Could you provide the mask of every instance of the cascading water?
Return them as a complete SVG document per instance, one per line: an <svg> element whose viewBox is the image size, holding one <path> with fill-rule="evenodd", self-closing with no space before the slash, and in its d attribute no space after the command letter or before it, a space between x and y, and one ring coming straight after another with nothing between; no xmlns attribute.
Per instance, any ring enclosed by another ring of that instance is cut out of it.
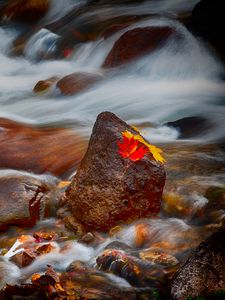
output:
<svg viewBox="0 0 225 300"><path fill-rule="evenodd" d="M168 15L174 16L190 11L198 1L177 1L163 0L159 1L150 1L128 7L119 5L113 11L107 6L101 9L101 13L109 14L128 15L135 10L135 14L162 14L163 16L147 17L114 34L108 39L101 38L81 44L76 49L71 57L60 60L37 60L41 51L53 52L59 35L46 28L42 28L31 36L24 51L24 57L17 58L9 56L11 44L21 29L0 28L0 117L37 125L68 124L76 131L88 138L97 115L104 110L114 112L128 123L144 129L143 134L151 141L159 142L168 154L167 160L178 163L184 175L177 176L169 163L169 175L165 193L176 193L183 196L184 206L192 208L192 214L198 214L198 209L206 205L205 191L209 186L224 187L223 167L219 168L218 164L224 166L224 156L220 150L205 151L204 145L223 140L225 128L224 121L225 110L224 103L225 94L224 75L224 67L214 52L201 40L196 38L178 21L169 19ZM182 262L193 248L207 235L207 230L198 228L193 220L179 214L179 208L174 215L161 215L160 219L143 221L149 234L149 241L143 247L158 249L162 246L169 254L177 256ZM173 27L177 35L171 38L159 49L138 59L126 66L110 71L104 70L101 65L117 40L129 29L151 26L166 26ZM43 272L46 264L52 264L57 271L65 270L74 259L88 262L91 266L95 266L95 259L109 243L117 241L125 243L132 248L136 248L137 223L124 228L117 234L95 247L85 246L76 241L53 245L54 251L37 259L34 263L18 272L18 281L20 276L25 278L35 272ZM54 76L62 77L71 73L84 71L101 74L106 78L89 89L73 96L62 96L57 89L44 95L34 94L32 90L38 81ZM183 144L179 144L179 131L166 125L170 121L194 116L207 118L213 126L204 130L194 139L185 140ZM72 9L86 1L69 1L53 1L50 11L40 24L56 21ZM184 161L188 155L193 161L188 171ZM204 164L215 165L215 169L204 170ZM44 226L55 224L55 220L46 220ZM184 246L186 239L190 239L190 248ZM87 17L94 18L92 12L88 12ZM198 186L197 191L191 191L192 186ZM126 282L119 281L125 286L131 286ZM171 203L168 195L166 204ZM186 150L187 145L194 148ZM221 211L220 218L225 214Z"/></svg>

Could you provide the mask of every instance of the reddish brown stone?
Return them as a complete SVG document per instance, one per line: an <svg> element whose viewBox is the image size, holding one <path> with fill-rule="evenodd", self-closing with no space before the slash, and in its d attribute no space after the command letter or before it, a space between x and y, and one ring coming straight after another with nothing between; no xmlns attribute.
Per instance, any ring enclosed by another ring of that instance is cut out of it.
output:
<svg viewBox="0 0 225 300"><path fill-rule="evenodd" d="M29 22L33 23L33 22L37 21L47 13L49 6L49 1L47 0L10 0L3 9L2 16L3 19L7 18L8 20L24 22Z"/></svg>
<svg viewBox="0 0 225 300"><path fill-rule="evenodd" d="M1 146L0 157L0 168L6 168L30 171L37 173L44 173L49 172L55 175L59 176L64 174L68 171L76 166L80 161L86 149L86 141L69 129L45 127L40 128L33 126L19 123L6 119L0 118L0 142Z"/></svg>
<svg viewBox="0 0 225 300"><path fill-rule="evenodd" d="M84 225L87 229L94 230L100 229L106 231L118 224L141 218L150 216L159 212L161 201L161 197L165 181L165 171L163 165L155 161L149 152L139 161L133 162L123 158L118 151L118 141L122 141L122 132L128 130L134 134L140 134L113 114L105 111L99 115L93 129L89 144L88 149L70 186L67 190L65 197L75 218Z"/></svg>
<svg viewBox="0 0 225 300"><path fill-rule="evenodd" d="M44 245L37 247L36 250L37 255L41 255L49 253L52 251L53 247L51 244L44 244Z"/></svg>
<svg viewBox="0 0 225 300"><path fill-rule="evenodd" d="M13 256L11 260L18 266L21 268L25 267L31 264L35 259L37 255L31 250L27 249L21 253L17 254L14 256Z"/></svg>
<svg viewBox="0 0 225 300"><path fill-rule="evenodd" d="M58 197L56 188L57 180L55 177L37 176L31 174L15 171L6 170L1 172L0 177L0 230L7 228L10 225L16 225L33 226L35 222L45 217L53 215L56 208Z"/></svg>
<svg viewBox="0 0 225 300"><path fill-rule="evenodd" d="M43 80L39 81L38 81L36 85L35 85L33 89L34 93L43 93L49 91L49 89L60 79L56 76Z"/></svg>
<svg viewBox="0 0 225 300"><path fill-rule="evenodd" d="M89 88L93 85L104 78L101 75L88 73L82 72L84 73L74 73L66 76L60 80L58 82L56 86L57 86L64 95L73 95L78 93Z"/></svg>
<svg viewBox="0 0 225 300"><path fill-rule="evenodd" d="M143 27L132 29L123 34L116 42L107 57L102 66L102 67L106 68L110 68L119 66L125 63L127 63L139 57L148 53L152 52L163 45L168 39L170 37L176 33L173 28L166 26L161 27Z"/></svg>

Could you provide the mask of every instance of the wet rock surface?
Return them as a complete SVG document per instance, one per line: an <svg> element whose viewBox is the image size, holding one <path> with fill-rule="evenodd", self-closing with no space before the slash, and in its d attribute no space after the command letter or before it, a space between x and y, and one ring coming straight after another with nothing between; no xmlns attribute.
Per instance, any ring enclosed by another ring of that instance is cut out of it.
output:
<svg viewBox="0 0 225 300"><path fill-rule="evenodd" d="M44 93L48 92L53 85L59 80L59 77L55 76L51 77L47 79L38 81L36 85L35 85L33 89L34 93Z"/></svg>
<svg viewBox="0 0 225 300"><path fill-rule="evenodd" d="M1 13L2 15L2 19L6 21L18 21L24 23L31 23L35 22L39 20L47 13L49 6L49 0L11 0L6 2L2 9Z"/></svg>
<svg viewBox="0 0 225 300"><path fill-rule="evenodd" d="M225 227L222 227L216 232L211 235L205 242L201 243L199 247L195 250L193 255L184 265L177 274L174 279L172 284L171 293L172 299L177 300L185 300L189 297L195 298L200 296L205 297L211 296L211 297L215 296L217 292L225 291L225 274L224 270L225 260Z"/></svg>
<svg viewBox="0 0 225 300"><path fill-rule="evenodd" d="M194 137L199 136L203 133L207 132L208 131L213 128L213 124L210 121L203 117L198 116L194 116L192 117L187 117L171 122L166 123L165 125L171 127L176 128L179 132L179 138L185 138L185 139Z"/></svg>
<svg viewBox="0 0 225 300"><path fill-rule="evenodd" d="M6 119L0 118L0 141L1 145L0 160L0 167L34 172L37 174L48 172L58 176L62 175L73 168L81 160L86 148L86 141L78 135L69 129L53 127L37 127L30 125L20 123Z"/></svg>
<svg viewBox="0 0 225 300"><path fill-rule="evenodd" d="M192 12L191 20L189 26L191 30L195 35L200 36L206 40L210 42L217 51L225 63L225 43L224 39L225 31L225 21L224 14L225 4L223 0L215 0L217 1L209 0L202 0L197 3Z"/></svg>
<svg viewBox="0 0 225 300"><path fill-rule="evenodd" d="M31 174L8 170L0 172L0 230L4 230L11 225L33 226L37 221L42 219L45 217L53 215L56 208L59 195L57 197L56 186L58 181L56 178L49 176L36 176Z"/></svg>
<svg viewBox="0 0 225 300"><path fill-rule="evenodd" d="M167 26L157 27L153 27L147 26L149 27L142 27L131 29L126 32L117 40L112 49L106 58L102 66L104 68L113 68L132 61L148 53L152 52L160 47L162 47L171 36L175 36L176 32L173 28Z"/></svg>
<svg viewBox="0 0 225 300"><path fill-rule="evenodd" d="M134 134L140 134L113 114L108 112L104 112L99 115L94 126L87 151L70 186L66 191L65 202L71 207L71 211L75 218L84 225L87 229L102 230L108 230L119 223L127 222L136 219L153 215L158 213L160 209L162 191L165 183L165 171L162 164L155 161L150 153L146 154L141 160L131 163L120 155L118 149L118 144L122 139L122 132L128 130Z"/></svg>
<svg viewBox="0 0 225 300"><path fill-rule="evenodd" d="M73 95L88 89L89 88L98 82L103 79L103 76L96 74L88 73L82 72L84 73L75 73L68 75L64 77L60 80L57 83L56 87L60 90L62 94L67 95Z"/></svg>

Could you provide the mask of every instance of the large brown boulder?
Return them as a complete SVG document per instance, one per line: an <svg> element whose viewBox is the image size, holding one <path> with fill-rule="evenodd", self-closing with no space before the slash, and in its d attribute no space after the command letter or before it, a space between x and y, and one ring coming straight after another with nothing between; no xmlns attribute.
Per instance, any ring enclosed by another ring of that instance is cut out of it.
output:
<svg viewBox="0 0 225 300"><path fill-rule="evenodd" d="M160 209L161 197L165 181L165 171L162 164L155 161L150 153L146 153L143 158L134 162L122 157L119 152L118 144L122 139L122 132L127 130L136 135L140 134L116 116L109 112L104 112L99 115L94 126L87 151L70 186L66 192L65 199L71 208L73 214L77 221L82 223L86 228L91 230L96 229L106 231L116 224L150 216L159 212Z"/></svg>
<svg viewBox="0 0 225 300"><path fill-rule="evenodd" d="M66 76L59 80L56 86L60 89L61 93L65 95L73 95L78 93L89 88L103 78L101 75L84 72L80 73L74 73Z"/></svg>
<svg viewBox="0 0 225 300"><path fill-rule="evenodd" d="M0 157L0 168L6 168L29 171L36 173L44 173L49 172L55 175L60 176L66 173L77 165L85 152L86 147L86 143L85 139L78 135L71 129L51 127L49 126L38 127L26 124L15 122L4 118L0 118L0 142L1 146Z"/></svg>
<svg viewBox="0 0 225 300"><path fill-rule="evenodd" d="M225 227L222 227L216 232L211 235L206 241L201 243L200 245L195 251L193 255L185 264L180 270L175 277L173 281L171 291L171 295L173 300L185 300L189 298L194 299L199 296L206 297L210 296L209 300L210 299L214 299L213 296L218 292L225 291L225 273L224 269L225 263Z"/></svg>
<svg viewBox="0 0 225 300"><path fill-rule="evenodd" d="M176 31L172 28L168 26L157 27L153 27L147 26L149 27L140 27L132 29L126 32L117 40L112 49L106 58L102 66L105 68L109 68L116 67L129 62L146 54L152 52L160 47L165 44L169 37L176 34Z"/></svg>
<svg viewBox="0 0 225 300"><path fill-rule="evenodd" d="M49 6L49 0L10 0L1 11L3 20L18 21L23 23L26 22L32 23L39 20L41 18L47 13Z"/></svg>
<svg viewBox="0 0 225 300"><path fill-rule="evenodd" d="M57 205L57 199L59 199L59 193L57 197L58 190L56 188L58 180L54 177L50 176L39 176L23 172L8 170L2 170L0 174L0 230L5 230L8 226L13 225L33 226L37 221L49 216L53 215Z"/></svg>

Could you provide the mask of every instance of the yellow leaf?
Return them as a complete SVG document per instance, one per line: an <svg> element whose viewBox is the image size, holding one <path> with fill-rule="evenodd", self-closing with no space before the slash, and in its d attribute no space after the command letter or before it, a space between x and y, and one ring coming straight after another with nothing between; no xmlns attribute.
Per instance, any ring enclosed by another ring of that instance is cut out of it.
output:
<svg viewBox="0 0 225 300"><path fill-rule="evenodd" d="M141 143L146 146L152 155L155 160L160 162L161 163L165 163L166 161L161 154L162 152L162 150L161 149L156 147L156 146L150 144L146 141L144 139L141 135L137 134L138 135L133 135L132 133L127 130L128 131L123 132L122 134L128 138L133 138Z"/></svg>

